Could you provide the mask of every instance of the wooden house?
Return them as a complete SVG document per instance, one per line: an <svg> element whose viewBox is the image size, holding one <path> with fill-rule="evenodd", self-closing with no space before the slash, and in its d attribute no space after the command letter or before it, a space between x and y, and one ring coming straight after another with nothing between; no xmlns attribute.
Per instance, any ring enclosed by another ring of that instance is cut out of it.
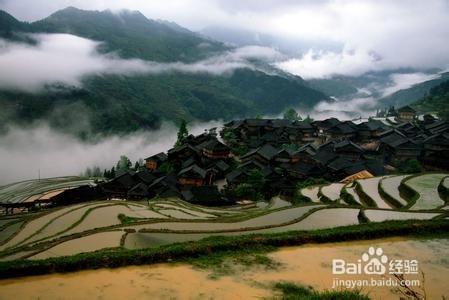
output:
<svg viewBox="0 0 449 300"><path fill-rule="evenodd" d="M346 139L341 141L334 144L334 152L336 153L341 157L343 157L351 161L354 161L359 160L364 151L361 147L354 143L349 140Z"/></svg>
<svg viewBox="0 0 449 300"><path fill-rule="evenodd" d="M218 190L217 186L194 186L187 189L181 191L182 198L187 202L199 205L210 206L218 206L231 205L234 203L228 199L221 194Z"/></svg>
<svg viewBox="0 0 449 300"><path fill-rule="evenodd" d="M162 152L157 154L146 158L145 161L145 167L149 170L153 171L157 169L161 164L167 160L167 155L164 153Z"/></svg>
<svg viewBox="0 0 449 300"><path fill-rule="evenodd" d="M230 148L226 145L222 143L215 138L210 140L209 140L197 146L202 152L203 155L209 158L214 159L225 159L229 158L230 154Z"/></svg>
<svg viewBox="0 0 449 300"><path fill-rule="evenodd" d="M198 165L195 164L181 170L178 174L178 183L181 185L190 185L201 186L206 183L207 171L198 166Z"/></svg>
<svg viewBox="0 0 449 300"><path fill-rule="evenodd" d="M240 158L243 162L249 160L253 160L253 159L257 160L263 164L269 164L273 157L277 154L279 150L271 145L270 144L266 144L261 147L252 151L249 152Z"/></svg>
<svg viewBox="0 0 449 300"><path fill-rule="evenodd" d="M422 160L425 167L433 169L442 169L449 170L449 133L439 133L427 138L423 143L423 156Z"/></svg>
<svg viewBox="0 0 449 300"><path fill-rule="evenodd" d="M418 159L421 153L421 145L410 139L400 132L396 130L391 130L387 132L382 134L380 140L379 148L379 152L383 155L385 162L389 163L393 162L406 160L413 159Z"/></svg>
<svg viewBox="0 0 449 300"><path fill-rule="evenodd" d="M357 140L361 142L367 142L378 138L381 133L386 131L389 130L388 126L386 125L382 122L378 120L369 120L368 122L364 122L357 125Z"/></svg>
<svg viewBox="0 0 449 300"><path fill-rule="evenodd" d="M411 107L407 105L407 106L402 107L397 110L399 120L405 122L414 120L416 116L416 111Z"/></svg>

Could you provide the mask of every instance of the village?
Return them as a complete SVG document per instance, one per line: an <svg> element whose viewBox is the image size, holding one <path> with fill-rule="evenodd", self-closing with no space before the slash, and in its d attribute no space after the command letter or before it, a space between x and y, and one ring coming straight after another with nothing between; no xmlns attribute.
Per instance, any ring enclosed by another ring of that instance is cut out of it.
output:
<svg viewBox="0 0 449 300"><path fill-rule="evenodd" d="M17 209L31 210L42 207L70 204L99 199L135 199L180 198L190 203L209 206L225 206L241 201L267 200L278 194L294 201L298 184L306 181L310 185L323 181L348 183L355 180L390 174L411 173L424 171L449 170L449 123L429 115L422 116L418 119L414 110L407 106L397 110L389 109L387 117L364 120L343 121L333 118L323 120L271 119L258 118L229 121L218 134L215 127L197 136L189 135L182 136L177 145L165 153L159 153L146 158L144 165L140 170L119 173L112 179L70 188L45 198L32 201L2 202L2 206L7 214Z"/></svg>

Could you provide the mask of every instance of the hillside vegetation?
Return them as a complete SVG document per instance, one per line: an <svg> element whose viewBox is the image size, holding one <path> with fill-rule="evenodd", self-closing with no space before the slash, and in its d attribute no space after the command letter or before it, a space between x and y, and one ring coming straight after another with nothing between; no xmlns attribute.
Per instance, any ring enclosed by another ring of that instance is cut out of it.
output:
<svg viewBox="0 0 449 300"><path fill-rule="evenodd" d="M413 104L413 107L418 111L422 113L436 113L442 118L449 120L449 79L436 86L431 89L428 96L420 100Z"/></svg>
<svg viewBox="0 0 449 300"><path fill-rule="evenodd" d="M93 133L113 134L130 132L144 128L157 128L162 120L180 121L178 119L195 120L227 119L260 114L279 114L287 107L310 107L328 97L310 87L299 77L284 75L280 72L275 72L271 75L252 69L239 69L232 73L220 76L208 75L204 73L191 74L171 72L162 75L116 76L109 75L84 77L82 87L52 86L37 94L6 90L0 91L0 124L26 124L38 120L46 120L55 128L83 136ZM0 12L0 37L10 40L33 43L30 37L23 33L67 33L102 42L98 50L105 53L113 52L122 58L134 58L162 62L181 62L189 63L225 53L230 50L226 45L208 39L172 23L149 20L139 12L125 11L117 14L109 11L85 11L71 7L57 12L42 20L32 23L23 23L4 12ZM74 114L74 121L80 117L88 118L90 125L87 129L74 126L72 120L60 117ZM263 61L255 61L259 65L264 65Z"/></svg>

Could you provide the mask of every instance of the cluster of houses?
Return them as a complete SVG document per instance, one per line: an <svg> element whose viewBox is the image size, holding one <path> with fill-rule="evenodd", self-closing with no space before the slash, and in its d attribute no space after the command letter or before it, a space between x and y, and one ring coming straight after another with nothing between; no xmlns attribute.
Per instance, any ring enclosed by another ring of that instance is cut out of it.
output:
<svg viewBox="0 0 449 300"><path fill-rule="evenodd" d="M106 182L101 182L95 187L82 187L59 194L53 203L70 203L102 198L107 199L151 199L157 197L179 197L189 202L204 205L228 205L242 199L234 192L239 186L251 183L255 171L262 180L261 192L264 197L269 198L277 194L293 195L298 182L311 178L323 178L333 182L338 181L346 182L356 178L378 176L393 171L402 162L413 160L418 162L426 170L449 170L449 122L427 115L420 121L407 115L414 112L408 109L398 110L398 120L404 120L393 126L381 120L371 119L364 121L341 121L335 118L313 121L292 121L284 119L251 119L235 120L225 124L219 137L215 128L196 136L188 135L181 144L171 149L166 153L159 153L146 158L144 167L137 172L127 171Z"/></svg>
<svg viewBox="0 0 449 300"><path fill-rule="evenodd" d="M408 120L393 126L381 120L370 119L363 122L343 121L333 118L315 121L292 121L284 119L254 119L234 120L224 125L219 137L214 128L196 136L190 135L178 146L171 149L166 153L160 153L145 158L145 168L137 172L128 171L109 181L99 184L98 190L104 198L139 199L161 197L179 197L189 202L205 205L227 205L239 199L233 191L241 185L251 181L251 173L255 171L263 178L263 195L268 198L278 194L292 195L298 182L310 178L322 178L332 181L346 181L351 178L360 178L358 174L365 176L378 176L394 170L401 162L415 160L419 162L423 168L430 170L439 169L449 170L449 123L427 115L420 122L407 114L412 111L407 108L398 110L398 119Z"/></svg>

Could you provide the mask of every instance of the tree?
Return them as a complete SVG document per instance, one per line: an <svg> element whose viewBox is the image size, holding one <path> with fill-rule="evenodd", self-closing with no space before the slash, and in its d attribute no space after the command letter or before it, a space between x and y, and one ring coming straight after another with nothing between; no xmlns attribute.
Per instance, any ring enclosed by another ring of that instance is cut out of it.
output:
<svg viewBox="0 0 449 300"><path fill-rule="evenodd" d="M314 121L314 119L310 117L309 113L306 118L305 117L304 121L310 123Z"/></svg>
<svg viewBox="0 0 449 300"><path fill-rule="evenodd" d="M122 155L117 163L116 167L116 171L127 171L131 168L132 164L128 157L124 155Z"/></svg>
<svg viewBox="0 0 449 300"><path fill-rule="evenodd" d="M112 167L110 173L110 177L108 178L115 178L116 174L115 169L116 168Z"/></svg>
<svg viewBox="0 0 449 300"><path fill-rule="evenodd" d="M99 166L94 166L92 170L92 177L101 177L102 175L102 174L101 170Z"/></svg>
<svg viewBox="0 0 449 300"><path fill-rule="evenodd" d="M291 108L290 108L284 113L283 117L284 119L292 121L298 121L302 119L299 115L295 109Z"/></svg>
<svg viewBox="0 0 449 300"><path fill-rule="evenodd" d="M177 147L181 146L184 144L185 140L188 135L187 123L183 118L181 121L177 135L177 140L174 146Z"/></svg>
<svg viewBox="0 0 449 300"><path fill-rule="evenodd" d="M140 165L138 161L136 161L134 166L134 170L137 171L139 171L140 167Z"/></svg>

